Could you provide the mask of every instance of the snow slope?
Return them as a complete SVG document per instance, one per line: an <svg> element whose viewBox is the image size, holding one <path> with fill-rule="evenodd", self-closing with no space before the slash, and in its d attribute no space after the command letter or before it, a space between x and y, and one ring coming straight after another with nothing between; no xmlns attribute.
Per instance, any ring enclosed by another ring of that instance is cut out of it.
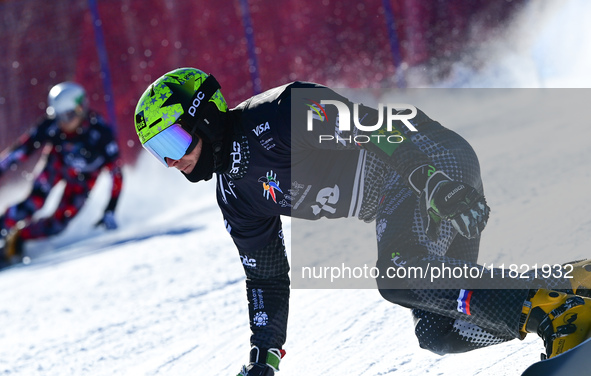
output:
<svg viewBox="0 0 591 376"><path fill-rule="evenodd" d="M107 199L108 181L103 175L83 212L63 234L51 240L27 244L32 263L0 272L0 368L4 375L234 375L247 358L249 331L242 267L215 202L213 183L190 184L176 171L163 169L152 157L144 153L135 168L125 168L125 185L117 215L121 228L113 232L91 229ZM586 201L591 175L586 166L591 159L589 120L585 113L591 90L554 91L454 91L445 96L430 90L406 93L431 116L467 138L479 154L486 193L494 213L482 239L482 262L529 263L541 256L548 262L563 262L587 255L586 239L591 227ZM534 336L460 355L438 356L418 348L409 311L383 301L376 290L293 290L286 354L280 375L519 375L542 351L541 340ZM543 1L533 2L504 42L482 47L490 56L490 64L475 72L458 64L455 78L441 85L459 87L589 87L591 76L585 69L591 61L589 51L581 51L575 40L591 34L584 18L591 5L585 1L570 0L559 7ZM0 189L0 208L22 196L23 184ZM349 219L345 225L372 238L373 226ZM292 221L284 220L288 241ZM534 112L537 103L545 104Z"/></svg>

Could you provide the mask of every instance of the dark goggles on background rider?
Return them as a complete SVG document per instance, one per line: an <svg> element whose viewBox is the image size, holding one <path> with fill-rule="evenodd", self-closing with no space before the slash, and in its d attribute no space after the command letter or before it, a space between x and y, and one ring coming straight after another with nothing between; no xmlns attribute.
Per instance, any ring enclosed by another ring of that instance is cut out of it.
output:
<svg viewBox="0 0 591 376"><path fill-rule="evenodd" d="M177 123L174 124L154 136L142 145L168 168L168 165L165 158L175 160L179 160L185 155L191 152L200 140L195 131L200 120L204 106L200 106L192 115L191 120L185 119L192 122L192 130L190 133ZM203 82L199 89L194 93L191 104L199 93L203 94L203 100L206 104L214 94L221 87L213 75L209 75Z"/></svg>
<svg viewBox="0 0 591 376"><path fill-rule="evenodd" d="M68 123L74 119L75 118L81 116L82 112L81 110L75 109L74 110L66 111L56 114L56 117L59 122Z"/></svg>

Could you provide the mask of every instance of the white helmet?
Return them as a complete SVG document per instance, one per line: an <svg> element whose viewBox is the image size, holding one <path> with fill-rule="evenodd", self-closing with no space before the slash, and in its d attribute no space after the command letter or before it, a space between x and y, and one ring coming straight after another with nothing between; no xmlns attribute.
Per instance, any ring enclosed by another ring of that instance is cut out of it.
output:
<svg viewBox="0 0 591 376"><path fill-rule="evenodd" d="M73 82L63 82L52 87L48 95L48 106L46 110L47 115L51 118L59 117L67 120L75 114L82 114L86 112L88 106L87 103L86 92L82 86Z"/></svg>

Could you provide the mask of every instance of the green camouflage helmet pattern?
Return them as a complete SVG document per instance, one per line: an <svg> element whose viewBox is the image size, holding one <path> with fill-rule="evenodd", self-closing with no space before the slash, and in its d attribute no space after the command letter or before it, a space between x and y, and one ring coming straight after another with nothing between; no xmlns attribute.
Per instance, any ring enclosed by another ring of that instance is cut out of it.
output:
<svg viewBox="0 0 591 376"><path fill-rule="evenodd" d="M209 75L203 71L193 68L180 68L165 74L148 87L139 100L135 112L135 128L142 145L156 135L175 123L184 114L191 105L191 101L194 94ZM214 102L218 109L223 112L227 112L227 103L218 89L208 101Z"/></svg>

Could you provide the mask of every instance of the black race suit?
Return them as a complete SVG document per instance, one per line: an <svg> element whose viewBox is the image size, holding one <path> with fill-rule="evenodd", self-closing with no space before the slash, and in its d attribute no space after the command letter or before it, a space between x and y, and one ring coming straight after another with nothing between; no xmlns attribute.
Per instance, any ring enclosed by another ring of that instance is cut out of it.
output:
<svg viewBox="0 0 591 376"><path fill-rule="evenodd" d="M336 126L335 106L326 106L326 119L311 131L306 130L306 112L292 112L320 99L338 99L352 108L352 103L329 89L312 84L297 82L273 89L251 98L231 111L230 116L236 126L229 171L217 175L217 200L222 211L227 229L236 244L245 270L251 329L251 343L262 348L281 348L286 340L289 293L289 267L284 244L280 215L308 219L350 217L354 216L366 221L376 220L378 251L377 267L383 270L393 265L393 254L398 254L395 262L409 265L424 265L430 261L437 260L458 264L475 263L478 255L479 238L469 240L459 235L448 222L442 223L439 239L435 242L429 240L423 230L418 197L406 182L413 169L430 162L453 178L471 185L482 192L479 164L474 151L464 139L429 118L419 110L412 122L418 129L416 133L400 126L407 139L390 157L373 148L371 152L354 143L318 142L318 133L334 134ZM527 290L470 290L469 311L458 309L458 298L467 291L459 289L394 289L378 279L378 286L383 297L389 301L412 309L416 324L416 334L422 347L438 353L462 352L519 337L519 322L522 305L527 295ZM360 105L359 118L367 120L367 124L376 124L376 110ZM292 88L315 88L316 98L292 98ZM340 133L344 139L351 135Z"/></svg>

